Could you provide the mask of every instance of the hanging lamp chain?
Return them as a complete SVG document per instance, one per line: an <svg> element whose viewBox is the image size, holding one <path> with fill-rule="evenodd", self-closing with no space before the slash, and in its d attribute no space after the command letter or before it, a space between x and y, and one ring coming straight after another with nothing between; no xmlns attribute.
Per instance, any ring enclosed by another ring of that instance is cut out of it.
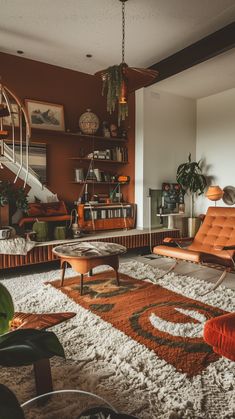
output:
<svg viewBox="0 0 235 419"><path fill-rule="evenodd" d="M122 63L125 63L125 1L126 0L122 1Z"/></svg>

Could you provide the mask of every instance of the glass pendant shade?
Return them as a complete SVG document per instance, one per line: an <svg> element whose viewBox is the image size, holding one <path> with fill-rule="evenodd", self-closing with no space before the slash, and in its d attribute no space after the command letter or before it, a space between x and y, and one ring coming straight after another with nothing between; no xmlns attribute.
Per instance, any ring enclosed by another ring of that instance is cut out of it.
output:
<svg viewBox="0 0 235 419"><path fill-rule="evenodd" d="M126 104L127 102L127 81L124 79L123 78L121 85L121 93L119 99L119 104Z"/></svg>

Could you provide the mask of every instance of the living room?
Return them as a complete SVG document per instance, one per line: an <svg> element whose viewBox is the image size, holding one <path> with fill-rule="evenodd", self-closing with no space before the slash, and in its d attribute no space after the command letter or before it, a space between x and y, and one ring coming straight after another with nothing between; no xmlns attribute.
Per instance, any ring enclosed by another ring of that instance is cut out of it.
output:
<svg viewBox="0 0 235 419"><path fill-rule="evenodd" d="M0 50L1 95L0 100L0 318L0 363L1 367L0 418L30 417L47 418L59 417L126 418L234 418L235 304L234 266L235 256L235 187L233 181L235 66L235 6L233 0L209 1L207 5L191 0L173 2L129 0L72 1L69 6L61 0L56 11L48 1L35 4L26 0L0 2L2 43ZM119 96L109 94L113 79Z"/></svg>

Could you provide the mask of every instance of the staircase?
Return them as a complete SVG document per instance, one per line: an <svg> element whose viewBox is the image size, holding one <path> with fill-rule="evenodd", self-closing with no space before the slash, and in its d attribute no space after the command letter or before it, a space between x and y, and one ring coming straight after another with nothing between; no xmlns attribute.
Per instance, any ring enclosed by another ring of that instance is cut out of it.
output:
<svg viewBox="0 0 235 419"><path fill-rule="evenodd" d="M24 188L27 184L31 188L28 196L34 200L35 196L43 202L48 201L48 197L53 196L52 192L43 186L38 176L29 166L29 142L31 135L31 129L28 116L24 106L20 99L6 86L0 83L0 181L1 179L1 169L3 165L5 166L15 174L15 183L19 177L24 181ZM16 154L15 149L15 138L16 126L17 128L17 137L19 138L20 150L19 155ZM5 131L4 127L4 122L8 127ZM8 117L7 121L3 119Z"/></svg>
<svg viewBox="0 0 235 419"><path fill-rule="evenodd" d="M23 180L25 184L29 186L30 190L28 194L30 200L34 200L35 196L43 202L47 202L53 195L51 191L42 184L38 176L33 169L29 167L27 171L26 159L22 159L22 163L20 157L13 153L12 147L7 144L4 140L0 140L0 165L7 167L10 171L16 175L15 182L19 178ZM1 179L1 171L0 173L0 181Z"/></svg>

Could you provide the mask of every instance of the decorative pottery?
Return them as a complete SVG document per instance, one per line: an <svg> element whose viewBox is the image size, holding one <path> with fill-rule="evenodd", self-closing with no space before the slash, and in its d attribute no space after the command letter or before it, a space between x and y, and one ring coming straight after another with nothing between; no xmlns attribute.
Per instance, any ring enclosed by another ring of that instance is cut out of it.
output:
<svg viewBox="0 0 235 419"><path fill-rule="evenodd" d="M207 191L206 196L209 200L214 201L220 200L223 196L224 192L218 185L214 186L210 186Z"/></svg>
<svg viewBox="0 0 235 419"><path fill-rule="evenodd" d="M225 204L228 205L234 205L235 203L235 187L234 187L230 185L228 186L227 186L223 189L224 193L223 197L222 198Z"/></svg>
<svg viewBox="0 0 235 419"><path fill-rule="evenodd" d="M94 134L98 131L99 127L99 119L92 111L91 113L91 109L87 109L87 111L80 116L79 121L79 126L81 130L84 134L90 135Z"/></svg>
<svg viewBox="0 0 235 419"><path fill-rule="evenodd" d="M54 236L55 240L65 240L66 238L66 227L64 226L56 226L54 230Z"/></svg>
<svg viewBox="0 0 235 419"><path fill-rule="evenodd" d="M33 225L33 230L36 234L36 241L40 242L47 241L49 237L48 224L47 222L41 221L35 221Z"/></svg>

